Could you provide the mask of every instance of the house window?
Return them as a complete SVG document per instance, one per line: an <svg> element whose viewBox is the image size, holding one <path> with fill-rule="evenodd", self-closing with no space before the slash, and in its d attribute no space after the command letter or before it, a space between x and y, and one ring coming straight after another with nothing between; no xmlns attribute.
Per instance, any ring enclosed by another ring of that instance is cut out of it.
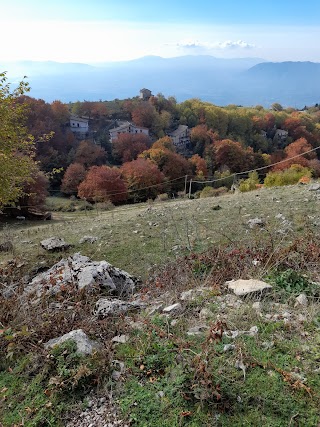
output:
<svg viewBox="0 0 320 427"><path fill-rule="evenodd" d="M142 129L140 129L140 133L142 133Z"/></svg>

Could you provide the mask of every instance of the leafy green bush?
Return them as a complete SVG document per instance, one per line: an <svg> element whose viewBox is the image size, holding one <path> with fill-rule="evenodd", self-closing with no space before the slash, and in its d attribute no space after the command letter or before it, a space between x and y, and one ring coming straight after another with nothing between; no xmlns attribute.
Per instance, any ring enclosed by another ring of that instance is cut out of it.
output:
<svg viewBox="0 0 320 427"><path fill-rule="evenodd" d="M257 172L256 171L249 173L249 178L245 180L241 180L239 187L240 192L246 192L251 191L256 189L258 184L259 184L259 177Z"/></svg>
<svg viewBox="0 0 320 427"><path fill-rule="evenodd" d="M298 295L303 292L307 295L314 296L320 296L320 287L312 282L306 277L302 274L290 268L286 270L282 271L277 270L271 273L268 277L269 281L279 290L295 295Z"/></svg>
<svg viewBox="0 0 320 427"><path fill-rule="evenodd" d="M264 181L264 185L267 187L281 186L290 185L298 183L301 178L305 176L311 178L312 172L309 168L294 164L289 168L283 171L272 172L268 173Z"/></svg>

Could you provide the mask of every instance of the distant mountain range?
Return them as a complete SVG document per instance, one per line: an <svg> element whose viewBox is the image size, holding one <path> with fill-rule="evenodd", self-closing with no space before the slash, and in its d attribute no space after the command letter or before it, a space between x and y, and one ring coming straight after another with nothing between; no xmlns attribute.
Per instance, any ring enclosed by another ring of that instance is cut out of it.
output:
<svg viewBox="0 0 320 427"><path fill-rule="evenodd" d="M247 106L259 104L268 107L274 102L278 102L284 106L290 106L300 108L320 102L320 63L306 62L267 62L260 58L223 59L205 55L191 56L164 58L156 56L149 56L129 61L93 64L21 61L17 62L0 62L0 72L7 70L9 81L16 82L26 75L31 87L30 95L50 102L56 99L66 102L80 100L106 100L130 98L138 95L141 88L146 87L156 94L160 92L167 96L175 96L179 102L192 98L198 98L221 106L231 104L243 105Z"/></svg>

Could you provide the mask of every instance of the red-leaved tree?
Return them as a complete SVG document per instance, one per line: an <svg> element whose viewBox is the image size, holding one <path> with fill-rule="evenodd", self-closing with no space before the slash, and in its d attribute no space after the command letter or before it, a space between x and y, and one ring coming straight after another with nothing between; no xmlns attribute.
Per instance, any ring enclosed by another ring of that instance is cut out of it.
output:
<svg viewBox="0 0 320 427"><path fill-rule="evenodd" d="M119 135L117 139L113 143L113 154L115 158L123 163L130 161L135 160L139 154L148 149L150 145L150 141L148 136L144 134L136 134L124 133Z"/></svg>
<svg viewBox="0 0 320 427"><path fill-rule="evenodd" d="M128 198L134 201L141 201L146 200L149 198L155 198L157 194L163 192L163 184L165 180L165 176L158 168L156 164L149 160L141 158L130 162L128 162L123 164L121 168L122 175L127 185L128 191L129 191Z"/></svg>
<svg viewBox="0 0 320 427"><path fill-rule="evenodd" d="M78 196L91 202L104 202L109 200L114 203L125 201L127 197L127 188L125 183L121 176L120 170L116 168L112 168L107 166L92 166L89 170L83 182L78 186Z"/></svg>

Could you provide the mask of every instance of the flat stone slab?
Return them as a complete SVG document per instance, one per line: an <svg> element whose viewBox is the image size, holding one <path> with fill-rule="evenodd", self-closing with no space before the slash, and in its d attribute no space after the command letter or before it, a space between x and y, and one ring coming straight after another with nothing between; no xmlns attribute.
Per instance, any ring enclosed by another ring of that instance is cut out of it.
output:
<svg viewBox="0 0 320 427"><path fill-rule="evenodd" d="M233 291L234 294L238 296L244 296L256 293L261 293L272 289L272 286L269 284L260 280L252 279L245 280L241 279L237 280L227 281L226 284L229 290Z"/></svg>

